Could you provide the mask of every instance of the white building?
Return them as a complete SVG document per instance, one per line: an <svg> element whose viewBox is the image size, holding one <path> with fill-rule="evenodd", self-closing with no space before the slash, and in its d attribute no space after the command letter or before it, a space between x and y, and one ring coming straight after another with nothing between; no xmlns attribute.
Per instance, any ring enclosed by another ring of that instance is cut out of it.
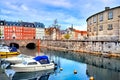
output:
<svg viewBox="0 0 120 80"><path fill-rule="evenodd" d="M120 41L120 6L112 8L108 7L105 7L105 10L102 11L94 14L89 17L88 17L86 21L87 21L87 30L89 39L94 40L101 40L106 41L104 40L111 41Z"/></svg>
<svg viewBox="0 0 120 80"><path fill-rule="evenodd" d="M4 26L5 22L4 21L0 21L0 39L4 39Z"/></svg>
<svg viewBox="0 0 120 80"><path fill-rule="evenodd" d="M35 35L36 39L44 39L45 35L45 28L44 24L35 22L34 24L36 28L36 37Z"/></svg>

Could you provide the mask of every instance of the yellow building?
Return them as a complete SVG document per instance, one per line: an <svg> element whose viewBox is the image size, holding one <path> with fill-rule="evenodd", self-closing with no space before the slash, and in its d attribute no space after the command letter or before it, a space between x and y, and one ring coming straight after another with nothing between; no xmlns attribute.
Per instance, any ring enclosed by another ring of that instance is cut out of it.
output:
<svg viewBox="0 0 120 80"><path fill-rule="evenodd" d="M87 26L88 36L90 40L99 40L114 41L120 41L120 6L112 8L106 7L105 6L105 10L92 15L89 17L88 17L86 21L87 21Z"/></svg>

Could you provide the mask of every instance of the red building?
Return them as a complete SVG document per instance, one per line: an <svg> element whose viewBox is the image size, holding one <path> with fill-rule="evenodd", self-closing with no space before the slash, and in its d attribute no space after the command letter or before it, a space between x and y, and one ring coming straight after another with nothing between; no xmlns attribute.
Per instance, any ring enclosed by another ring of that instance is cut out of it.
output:
<svg viewBox="0 0 120 80"><path fill-rule="evenodd" d="M35 27L33 23L23 22L5 22L4 31L4 39L35 39Z"/></svg>

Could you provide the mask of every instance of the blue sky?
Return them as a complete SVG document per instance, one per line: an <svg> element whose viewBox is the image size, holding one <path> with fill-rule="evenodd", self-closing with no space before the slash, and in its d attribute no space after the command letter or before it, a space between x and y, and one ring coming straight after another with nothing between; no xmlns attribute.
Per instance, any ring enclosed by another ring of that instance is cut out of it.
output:
<svg viewBox="0 0 120 80"><path fill-rule="evenodd" d="M66 29L66 28L71 26L72 23L74 25L72 26L76 29L82 30L86 30L87 25L86 20L88 17L98 12L103 11L105 7L109 7L112 8L118 6L120 6L120 0L0 0L0 19L4 19L10 21L17 21L21 20L27 22L40 22L44 23L46 27L52 25L54 20L57 19L59 25L61 25L61 29Z"/></svg>

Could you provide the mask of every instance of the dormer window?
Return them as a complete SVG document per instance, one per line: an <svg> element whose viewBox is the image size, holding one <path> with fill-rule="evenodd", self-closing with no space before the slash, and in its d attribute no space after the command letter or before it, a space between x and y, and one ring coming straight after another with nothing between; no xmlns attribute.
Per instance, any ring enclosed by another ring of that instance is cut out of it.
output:
<svg viewBox="0 0 120 80"><path fill-rule="evenodd" d="M3 25L2 21L0 24L1 25Z"/></svg>

